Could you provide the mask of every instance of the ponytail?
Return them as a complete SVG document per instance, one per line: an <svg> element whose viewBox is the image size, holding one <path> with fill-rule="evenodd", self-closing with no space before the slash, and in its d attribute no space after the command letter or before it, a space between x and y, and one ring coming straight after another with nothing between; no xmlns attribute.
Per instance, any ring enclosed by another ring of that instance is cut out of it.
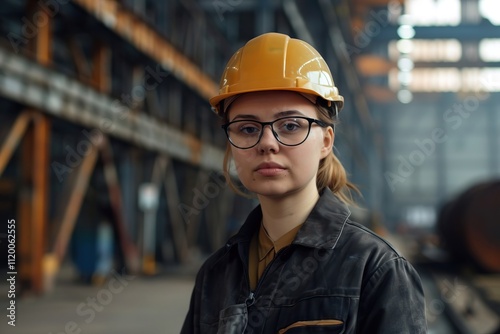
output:
<svg viewBox="0 0 500 334"><path fill-rule="evenodd" d="M355 204L352 195L351 190L359 194L359 191L357 187L347 179L347 174L341 163L332 151L327 157L320 161L316 182L317 187L319 192L328 187L340 200L346 204Z"/></svg>
<svg viewBox="0 0 500 334"><path fill-rule="evenodd" d="M333 151L326 157L320 161L316 181L317 188L320 193L323 189L328 188L345 204L354 205L355 202L352 196L352 191L360 195L359 189L352 183L348 180L346 171L338 158L337 158ZM335 130L335 124L338 123L338 114L336 111L335 115L331 116L331 111L324 107L317 105L318 116L320 120L329 123L333 122Z"/></svg>

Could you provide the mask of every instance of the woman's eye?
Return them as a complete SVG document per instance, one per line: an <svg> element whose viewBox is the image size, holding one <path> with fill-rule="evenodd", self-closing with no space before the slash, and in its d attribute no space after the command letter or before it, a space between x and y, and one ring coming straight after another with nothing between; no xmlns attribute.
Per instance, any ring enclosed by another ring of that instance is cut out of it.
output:
<svg viewBox="0 0 500 334"><path fill-rule="evenodd" d="M283 130L284 131L290 131L288 132L294 131L300 128L300 124L297 123L292 121L287 121L280 124L279 129Z"/></svg>
<svg viewBox="0 0 500 334"><path fill-rule="evenodd" d="M245 134L254 134L259 132L260 131L258 127L254 125L243 125L239 127L239 132Z"/></svg>

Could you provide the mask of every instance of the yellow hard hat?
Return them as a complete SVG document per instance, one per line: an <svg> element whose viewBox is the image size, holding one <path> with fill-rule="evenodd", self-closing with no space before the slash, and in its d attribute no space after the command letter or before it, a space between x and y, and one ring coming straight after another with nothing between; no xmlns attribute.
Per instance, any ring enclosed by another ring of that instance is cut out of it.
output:
<svg viewBox="0 0 500 334"><path fill-rule="evenodd" d="M213 109L220 116L224 110L221 102L231 97L244 93L260 91L279 90L293 91L312 95L322 98L317 102L331 108L335 103L338 110L342 109L344 99L339 93L328 67L322 56L310 45L302 40L291 38L287 35L276 33L266 33L249 41L233 55L227 64L221 78L219 94L210 99L210 103Z"/></svg>

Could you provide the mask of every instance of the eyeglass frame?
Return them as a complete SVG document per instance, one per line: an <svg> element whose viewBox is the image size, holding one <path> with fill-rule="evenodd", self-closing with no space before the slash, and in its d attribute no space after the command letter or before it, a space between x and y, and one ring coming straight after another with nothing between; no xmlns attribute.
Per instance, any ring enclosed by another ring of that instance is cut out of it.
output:
<svg viewBox="0 0 500 334"><path fill-rule="evenodd" d="M260 141L264 133L265 126L269 125L272 133L275 139L282 145L291 147L300 145L306 141L309 136L312 124L314 123L318 124L321 128L334 127L334 124L331 124L318 119L311 118L303 116L288 116L284 117L281 117L269 122L262 122L255 120L250 120L240 119L223 124L221 127L225 132L227 138L230 144L239 149L249 149L255 147ZM308 129L307 134L303 140L297 144L286 144L282 142L279 138L278 134L274 131L273 124L278 121L289 118L292 119L298 119L296 118L304 119L308 121ZM228 128L231 124L246 121L257 123L261 125L261 131L257 140L256 143L251 146L247 147L240 147L233 143L230 137L228 132Z"/></svg>

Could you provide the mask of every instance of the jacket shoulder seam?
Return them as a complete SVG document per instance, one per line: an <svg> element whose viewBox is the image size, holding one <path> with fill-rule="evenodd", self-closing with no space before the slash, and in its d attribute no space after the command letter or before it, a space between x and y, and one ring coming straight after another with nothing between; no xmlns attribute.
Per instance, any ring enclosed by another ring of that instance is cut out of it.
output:
<svg viewBox="0 0 500 334"><path fill-rule="evenodd" d="M381 242L385 245L396 254L396 258L404 258L397 249L386 240L382 237L378 235L366 227L350 220L347 220L347 224L352 227L355 228L361 232L369 234L377 240Z"/></svg>

